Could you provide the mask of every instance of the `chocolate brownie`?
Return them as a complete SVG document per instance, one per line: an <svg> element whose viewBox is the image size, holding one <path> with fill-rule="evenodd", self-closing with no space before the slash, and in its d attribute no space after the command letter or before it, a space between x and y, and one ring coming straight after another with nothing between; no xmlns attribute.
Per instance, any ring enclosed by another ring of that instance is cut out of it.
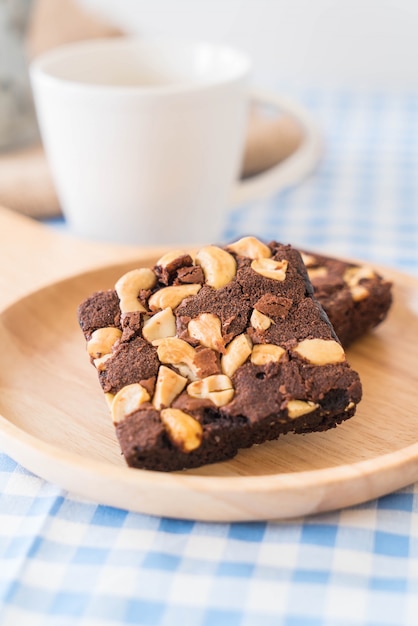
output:
<svg viewBox="0 0 418 626"><path fill-rule="evenodd" d="M326 430L353 416L362 393L359 377L349 366L343 349L323 309L313 296L313 289L300 253L290 246L272 242L267 245L251 236L223 247L209 246L201 248L195 257L178 250L164 255L153 268L134 269L120 278L112 290L95 293L79 306L78 319L87 341L87 349L107 399L122 451L129 466L162 471L178 470L230 459L242 448L268 441L288 432L303 433Z"/></svg>
<svg viewBox="0 0 418 626"><path fill-rule="evenodd" d="M392 303L392 284L368 266L351 263L331 257L309 252L302 252L302 256L314 289L314 294L326 312L342 344L346 348L354 341L381 323L386 317Z"/></svg>

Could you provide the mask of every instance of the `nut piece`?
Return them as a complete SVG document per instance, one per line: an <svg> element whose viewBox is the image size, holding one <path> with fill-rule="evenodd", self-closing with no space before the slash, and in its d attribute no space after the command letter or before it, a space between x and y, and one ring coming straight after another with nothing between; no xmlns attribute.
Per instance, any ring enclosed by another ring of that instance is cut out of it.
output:
<svg viewBox="0 0 418 626"><path fill-rule="evenodd" d="M306 267L307 268L314 266L316 263L316 258L313 256L309 254L302 252L300 253L304 264Z"/></svg>
<svg viewBox="0 0 418 626"><path fill-rule="evenodd" d="M358 285L362 279L371 279L375 278L376 274L370 267L366 266L355 266L353 267L349 267L344 273L343 279L349 287L354 287Z"/></svg>
<svg viewBox="0 0 418 626"><path fill-rule="evenodd" d="M158 267L159 266L164 268L170 265L174 261L180 258L184 257L189 254L182 250L173 250L175 251L170 251L166 253L156 261L155 265Z"/></svg>
<svg viewBox="0 0 418 626"><path fill-rule="evenodd" d="M369 290L359 282L364 279L373 279L376 275L374 271L370 267L364 266L355 266L353 267L349 267L344 273L343 277L345 282L349 287L354 301L357 302L369 297Z"/></svg>
<svg viewBox="0 0 418 626"><path fill-rule="evenodd" d="M205 277L206 284L216 289L220 288L226 285L233 279L236 274L236 262L233 256L221 248L214 246L206 246L198 251L196 255L196 263L202 267Z"/></svg>
<svg viewBox="0 0 418 626"><path fill-rule="evenodd" d="M146 310L143 305L139 302L138 297L140 290L147 290L152 288L156 282L156 277L153 271L147 268L140 268L129 271L125 274L116 282L115 289L120 300L120 308L122 314L135 311L145 312Z"/></svg>
<svg viewBox="0 0 418 626"><path fill-rule="evenodd" d="M108 360L112 357L112 353L107 353L109 354L106 354L101 357L94 359L93 362L94 365L98 371L104 371L106 368L106 364Z"/></svg>
<svg viewBox="0 0 418 626"><path fill-rule="evenodd" d="M97 359L107 354L111 353L113 345L119 340L122 335L122 333L120 329L113 327L105 327L97 329L93 332L90 339L87 343L87 350L90 357Z"/></svg>
<svg viewBox="0 0 418 626"><path fill-rule="evenodd" d="M320 405L310 401L294 400L289 400L287 404L288 418L295 419L309 413L314 411Z"/></svg>
<svg viewBox="0 0 418 626"><path fill-rule="evenodd" d="M159 410L163 407L169 407L173 401L183 390L187 382L187 378L181 376L166 366L162 365L159 369L152 403L155 409Z"/></svg>
<svg viewBox="0 0 418 626"><path fill-rule="evenodd" d="M306 339L300 342L293 350L313 365L320 365L332 364L345 361L345 354L343 348L337 341L320 339L316 338L317 339Z"/></svg>
<svg viewBox="0 0 418 626"><path fill-rule="evenodd" d="M207 313L203 313L189 322L188 327L188 331L189 335L200 342L200 344L206 347L222 353L225 351L224 342L221 331L221 320L215 314Z"/></svg>
<svg viewBox="0 0 418 626"><path fill-rule="evenodd" d="M175 317L170 307L167 307L146 320L143 325L142 334L145 339L154 345L155 345L162 339L168 337L172 337L176 335L176 326Z"/></svg>
<svg viewBox="0 0 418 626"><path fill-rule="evenodd" d="M258 331L262 331L266 330L270 327L273 322L268 316L260 312L256 309L254 309L251 315L250 321L251 325L254 329Z"/></svg>
<svg viewBox="0 0 418 626"><path fill-rule="evenodd" d="M255 365L263 365L270 362L279 362L285 352L285 351L282 347L272 344L255 344L252 350L251 357L251 362Z"/></svg>
<svg viewBox="0 0 418 626"><path fill-rule="evenodd" d="M220 374L216 375L212 375L189 384L187 388L187 392L192 398L209 399L218 407L224 406L230 402L234 394L234 389L230 378L225 375Z"/></svg>
<svg viewBox="0 0 418 626"><path fill-rule="evenodd" d="M278 261L270 258L254 259L251 264L251 268L257 273L267 278L273 279L279 281L284 281L286 277L286 273L288 265L288 261L284 259Z"/></svg>
<svg viewBox="0 0 418 626"><path fill-rule="evenodd" d="M115 425L124 420L126 416L132 413L140 408L141 404L150 400L149 392L138 383L134 383L125 386L117 392L111 405L111 413L113 421Z"/></svg>
<svg viewBox="0 0 418 626"><path fill-rule="evenodd" d="M252 343L250 338L245 334L239 334L227 346L224 354L221 359L221 366L222 372L231 378L237 369L245 362L252 352Z"/></svg>
<svg viewBox="0 0 418 626"><path fill-rule="evenodd" d="M197 294L201 288L201 284L187 284L176 286L170 286L160 289L150 296L148 303L151 311L156 311L170 307L171 309L175 309L186 297Z"/></svg>
<svg viewBox="0 0 418 626"><path fill-rule="evenodd" d="M359 284L351 287L350 290L353 300L356 302L360 301L366 298L370 295L369 290L363 285Z"/></svg>
<svg viewBox="0 0 418 626"><path fill-rule="evenodd" d="M157 354L161 363L169 364L175 366L183 376L195 381L198 377L197 369L194 363L195 353L195 349L185 341L176 337L171 338L165 338L160 341L157 348Z"/></svg>
<svg viewBox="0 0 418 626"><path fill-rule="evenodd" d="M307 269L310 280L312 280L316 278L325 277L328 273L328 269L324 266L318 266L320 267L309 268Z"/></svg>
<svg viewBox="0 0 418 626"><path fill-rule="evenodd" d="M253 259L266 258L271 257L271 251L269 247L254 237L248 236L249 237L244 237L230 245L228 245L228 248L237 254L243 256Z"/></svg>
<svg viewBox="0 0 418 626"><path fill-rule="evenodd" d="M188 453L199 447L202 441L203 431L201 424L190 415L178 409L170 408L162 410L160 414L163 423L167 431L170 440L184 452Z"/></svg>

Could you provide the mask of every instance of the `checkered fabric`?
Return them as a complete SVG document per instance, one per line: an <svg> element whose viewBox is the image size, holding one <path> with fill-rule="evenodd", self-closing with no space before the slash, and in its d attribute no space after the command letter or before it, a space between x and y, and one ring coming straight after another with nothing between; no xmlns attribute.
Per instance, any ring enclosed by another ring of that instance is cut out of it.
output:
<svg viewBox="0 0 418 626"><path fill-rule="evenodd" d="M324 157L315 173L301 184L267 199L241 208L230 215L225 234L227 240L247 232L269 239L274 238L303 247L311 247L339 255L382 263L418 274L418 93L383 94L379 93L354 94L349 92L321 93L312 91L304 93L301 99L317 120L324 134Z"/></svg>
<svg viewBox="0 0 418 626"><path fill-rule="evenodd" d="M218 524L156 518L85 502L32 475L4 454L0 454L0 622L1 626L113 626L121 624L156 626L418 626L418 485L371 502L334 513L283 522ZM296 95L310 109L324 130L326 152L316 172L301 184L231 213L225 227L225 240L249 234L393 266L418 275L418 94L361 94L306 91Z"/></svg>

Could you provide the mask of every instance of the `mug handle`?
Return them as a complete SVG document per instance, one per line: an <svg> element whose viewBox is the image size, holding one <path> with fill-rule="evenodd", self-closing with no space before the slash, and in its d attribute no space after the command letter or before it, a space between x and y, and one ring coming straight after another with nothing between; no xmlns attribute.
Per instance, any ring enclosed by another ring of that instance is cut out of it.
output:
<svg viewBox="0 0 418 626"><path fill-rule="evenodd" d="M262 91L252 91L250 101L265 106L272 107L292 118L300 126L303 137L301 144L291 155L272 167L260 173L240 181L233 188L230 199L231 208L246 204L272 195L288 186L299 182L312 172L317 165L323 153L323 139L320 131L310 113L301 105L285 97Z"/></svg>

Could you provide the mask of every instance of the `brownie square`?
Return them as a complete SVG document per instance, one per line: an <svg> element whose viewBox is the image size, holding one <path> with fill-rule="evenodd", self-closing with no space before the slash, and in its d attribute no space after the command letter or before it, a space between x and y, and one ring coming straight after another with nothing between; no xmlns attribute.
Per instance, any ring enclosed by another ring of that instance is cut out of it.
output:
<svg viewBox="0 0 418 626"><path fill-rule="evenodd" d="M343 348L326 314L316 298L300 253L290 246L274 242L266 244L253 237L246 237L226 246L205 246L194 256L184 251L173 251L163 256L154 267L133 269L119 279L113 289L93 294L78 307L78 320L86 338L88 354L98 373L100 383L108 401L122 451L128 466L163 471L172 471L230 459L242 448L268 441L288 432L303 433L326 430L353 416L362 393L359 376L348 364Z"/></svg>
<svg viewBox="0 0 418 626"><path fill-rule="evenodd" d="M392 303L392 284L368 265L352 263L339 259L310 252L303 251L302 256L314 290L314 294L326 312L342 344L346 348L356 340L376 327L386 318Z"/></svg>

